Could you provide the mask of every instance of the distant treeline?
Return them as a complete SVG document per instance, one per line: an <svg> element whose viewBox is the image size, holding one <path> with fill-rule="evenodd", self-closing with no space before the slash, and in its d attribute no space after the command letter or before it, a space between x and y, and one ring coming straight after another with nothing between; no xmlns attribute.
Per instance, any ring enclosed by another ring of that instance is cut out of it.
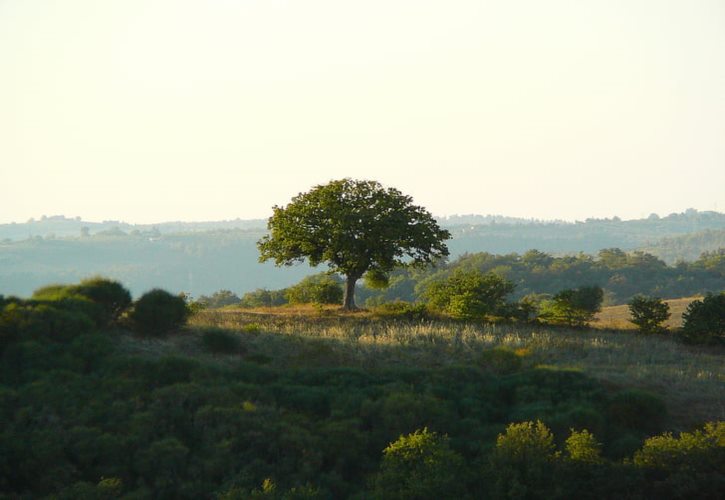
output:
<svg viewBox="0 0 725 500"><path fill-rule="evenodd" d="M604 305L624 304L639 294L667 298L686 297L725 290L725 249L705 253L696 261L690 263L682 262L672 267L650 254L637 251L628 253L615 248L600 251L596 257L585 254L557 257L535 250L520 254L497 255L486 253L464 255L450 263L441 263L438 267L423 269L399 269L390 276L388 288L376 289L361 285L358 294L359 302L369 307L396 301L416 302L423 299L431 283L438 282L459 271L477 271L496 274L515 285L510 297L517 300L527 296L553 295L563 290L586 286L598 286L604 289ZM244 295L241 303L248 306L277 305L290 302L287 298L292 288L268 291L263 289ZM256 303L253 298L263 297L269 304ZM234 303L227 300L223 305Z"/></svg>
<svg viewBox="0 0 725 500"><path fill-rule="evenodd" d="M36 288L52 282L71 283L96 274L112 277L124 283L136 297L157 285L175 292L183 291L198 296L227 288L241 294L259 288L276 289L289 286L317 271L303 265L279 269L270 264L259 264L256 243L266 232L263 221L225 221L209 223L168 223L156 225L130 225L115 221L92 223L60 217L48 217L33 222L0 225L0 293L27 296ZM493 254L523 254L533 248L556 256L581 252L596 254L601 248L620 248L627 251L643 247L670 265L681 259L695 260L705 251L714 251L725 247L725 214L691 211L680 214L629 221L614 219L591 219L581 223L541 222L495 216L467 216L451 217L441 221L454 235L448 243L452 257L481 252ZM516 294L528 293L519 279ZM598 275L597 280L604 288L609 288ZM411 292L400 296L412 297Z"/></svg>

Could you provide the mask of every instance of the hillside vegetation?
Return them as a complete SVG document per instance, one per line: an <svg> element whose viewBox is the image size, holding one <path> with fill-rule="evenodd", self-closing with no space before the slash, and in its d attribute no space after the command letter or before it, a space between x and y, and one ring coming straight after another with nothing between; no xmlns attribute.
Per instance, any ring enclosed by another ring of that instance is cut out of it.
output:
<svg viewBox="0 0 725 500"><path fill-rule="evenodd" d="M156 290L130 304L128 293L113 282L97 279L68 287L43 287L30 300L0 299L0 418L0 496L11 498L281 498L509 498L522 490L527 498L717 498L725 479L725 430L721 400L723 377L722 351L716 347L690 347L662 335L642 336L637 333L443 320L409 321L379 317L375 311L341 314L331 307L309 306L248 311L231 309L198 311L184 328L181 298ZM162 315L147 317L143 311L150 300Z"/></svg>

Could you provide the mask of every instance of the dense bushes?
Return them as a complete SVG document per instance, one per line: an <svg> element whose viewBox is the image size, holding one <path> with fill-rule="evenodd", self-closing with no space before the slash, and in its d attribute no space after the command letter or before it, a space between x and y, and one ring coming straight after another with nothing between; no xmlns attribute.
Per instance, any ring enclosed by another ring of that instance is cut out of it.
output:
<svg viewBox="0 0 725 500"><path fill-rule="evenodd" d="M42 303L6 298L0 316L0 333L8 332L0 365L0 496L27 498L289 498L713 498L723 488L723 423L675 438L667 434L641 442L664 425L664 403L653 395L632 390L613 391L579 372L549 368L527 369L521 361L526 352L492 349L473 357L473 363L422 368L414 365L417 350L399 346L400 365L328 368L303 355L294 366L263 365L254 351L258 336L243 349L239 343L246 333L212 329L200 331L198 340L208 351L240 355L233 360L203 355L196 358L166 354L174 342L157 341L141 355L128 353L131 340L99 331L87 317L85 329L68 327L69 337L46 329L65 325L58 314L83 315L66 302ZM304 337L280 336L264 348L270 357L283 341L303 353L312 347ZM613 444L625 434L633 440L634 459L614 461Z"/></svg>
<svg viewBox="0 0 725 500"><path fill-rule="evenodd" d="M129 317L136 329L143 334L161 336L165 335L183 325L188 315L187 305L183 298L160 289L154 289L141 296L135 303Z"/></svg>

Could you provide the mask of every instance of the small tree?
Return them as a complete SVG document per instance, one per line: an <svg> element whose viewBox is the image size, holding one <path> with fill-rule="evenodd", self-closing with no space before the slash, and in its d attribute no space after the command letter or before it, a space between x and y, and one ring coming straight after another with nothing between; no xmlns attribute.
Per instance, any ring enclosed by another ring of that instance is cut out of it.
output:
<svg viewBox="0 0 725 500"><path fill-rule="evenodd" d="M574 289L570 289L564 290L558 293L549 301L543 303L540 318L555 324L563 324L571 326L583 326L594 319L596 313L600 311L603 298L603 290L597 286L585 286Z"/></svg>
<svg viewBox="0 0 725 500"><path fill-rule="evenodd" d="M641 295L637 295L629 302L629 309L631 316L631 322L638 326L639 331L644 334L653 334L666 332L666 328L662 325L670 316L669 305L660 298L654 297L646 297Z"/></svg>
<svg viewBox="0 0 725 500"><path fill-rule="evenodd" d="M162 336L183 325L188 315L188 309L185 300L181 297L160 289L154 289L143 295L135 304L129 316L134 325L143 334Z"/></svg>
<svg viewBox="0 0 725 500"><path fill-rule="evenodd" d="M725 291L716 295L709 293L701 300L697 300L690 303L683 315L683 325L681 334L684 340L692 343L715 344L721 344L725 342Z"/></svg>
<svg viewBox="0 0 725 500"><path fill-rule="evenodd" d="M479 271L465 271L457 268L446 280L432 282L425 290L424 295L432 306L449 314L454 318L465 319L481 318L487 315L495 315L501 311L505 304L505 297L514 290L514 284L493 273L484 274Z"/></svg>
<svg viewBox="0 0 725 500"><path fill-rule="evenodd" d="M299 194L285 207L275 206L268 222L269 234L258 242L261 263L272 258L277 265L289 265L307 259L312 266L327 262L331 270L346 276L343 306L347 309L355 309L354 295L356 282L367 272L388 273L398 265L430 263L449 254L444 241L450 237L450 233L440 228L429 212L412 203L412 198L393 188L385 188L375 181L343 179L314 187L308 192Z"/></svg>

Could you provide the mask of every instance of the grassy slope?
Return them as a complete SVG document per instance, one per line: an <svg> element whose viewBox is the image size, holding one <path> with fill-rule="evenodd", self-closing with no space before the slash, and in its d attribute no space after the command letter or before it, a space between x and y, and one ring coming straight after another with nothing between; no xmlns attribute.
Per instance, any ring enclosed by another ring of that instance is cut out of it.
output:
<svg viewBox="0 0 725 500"><path fill-rule="evenodd" d="M636 387L652 391L665 399L670 415L669 427L673 429L689 429L706 421L725 420L725 408L722 403L723 385L725 381L721 352L682 345L667 337L647 337L631 332L615 332L596 329L574 330L512 325L482 325L444 322L394 323L377 320L365 314L341 315L331 311L300 308L272 311L215 310L199 313L192 320L188 333L168 340L128 340L126 349L154 354L175 352L213 358L200 347L199 332L208 327L222 328L239 336L243 346L239 355L215 357L219 363L234 363L238 356L254 358L278 367L327 366L347 366L371 369L405 365L420 367L432 367L458 363L481 363L482 351L496 346L513 349L526 366L546 365L579 370L613 387Z"/></svg>
<svg viewBox="0 0 725 500"><path fill-rule="evenodd" d="M630 315L628 305L621 305L606 307L597 315L596 321L593 326L601 328L633 330L637 327L629 321ZM688 305L693 301L702 297L686 297L688 298L668 299L664 301L670 306L671 318L665 323L668 328L679 328L682 324L682 315L685 311Z"/></svg>

